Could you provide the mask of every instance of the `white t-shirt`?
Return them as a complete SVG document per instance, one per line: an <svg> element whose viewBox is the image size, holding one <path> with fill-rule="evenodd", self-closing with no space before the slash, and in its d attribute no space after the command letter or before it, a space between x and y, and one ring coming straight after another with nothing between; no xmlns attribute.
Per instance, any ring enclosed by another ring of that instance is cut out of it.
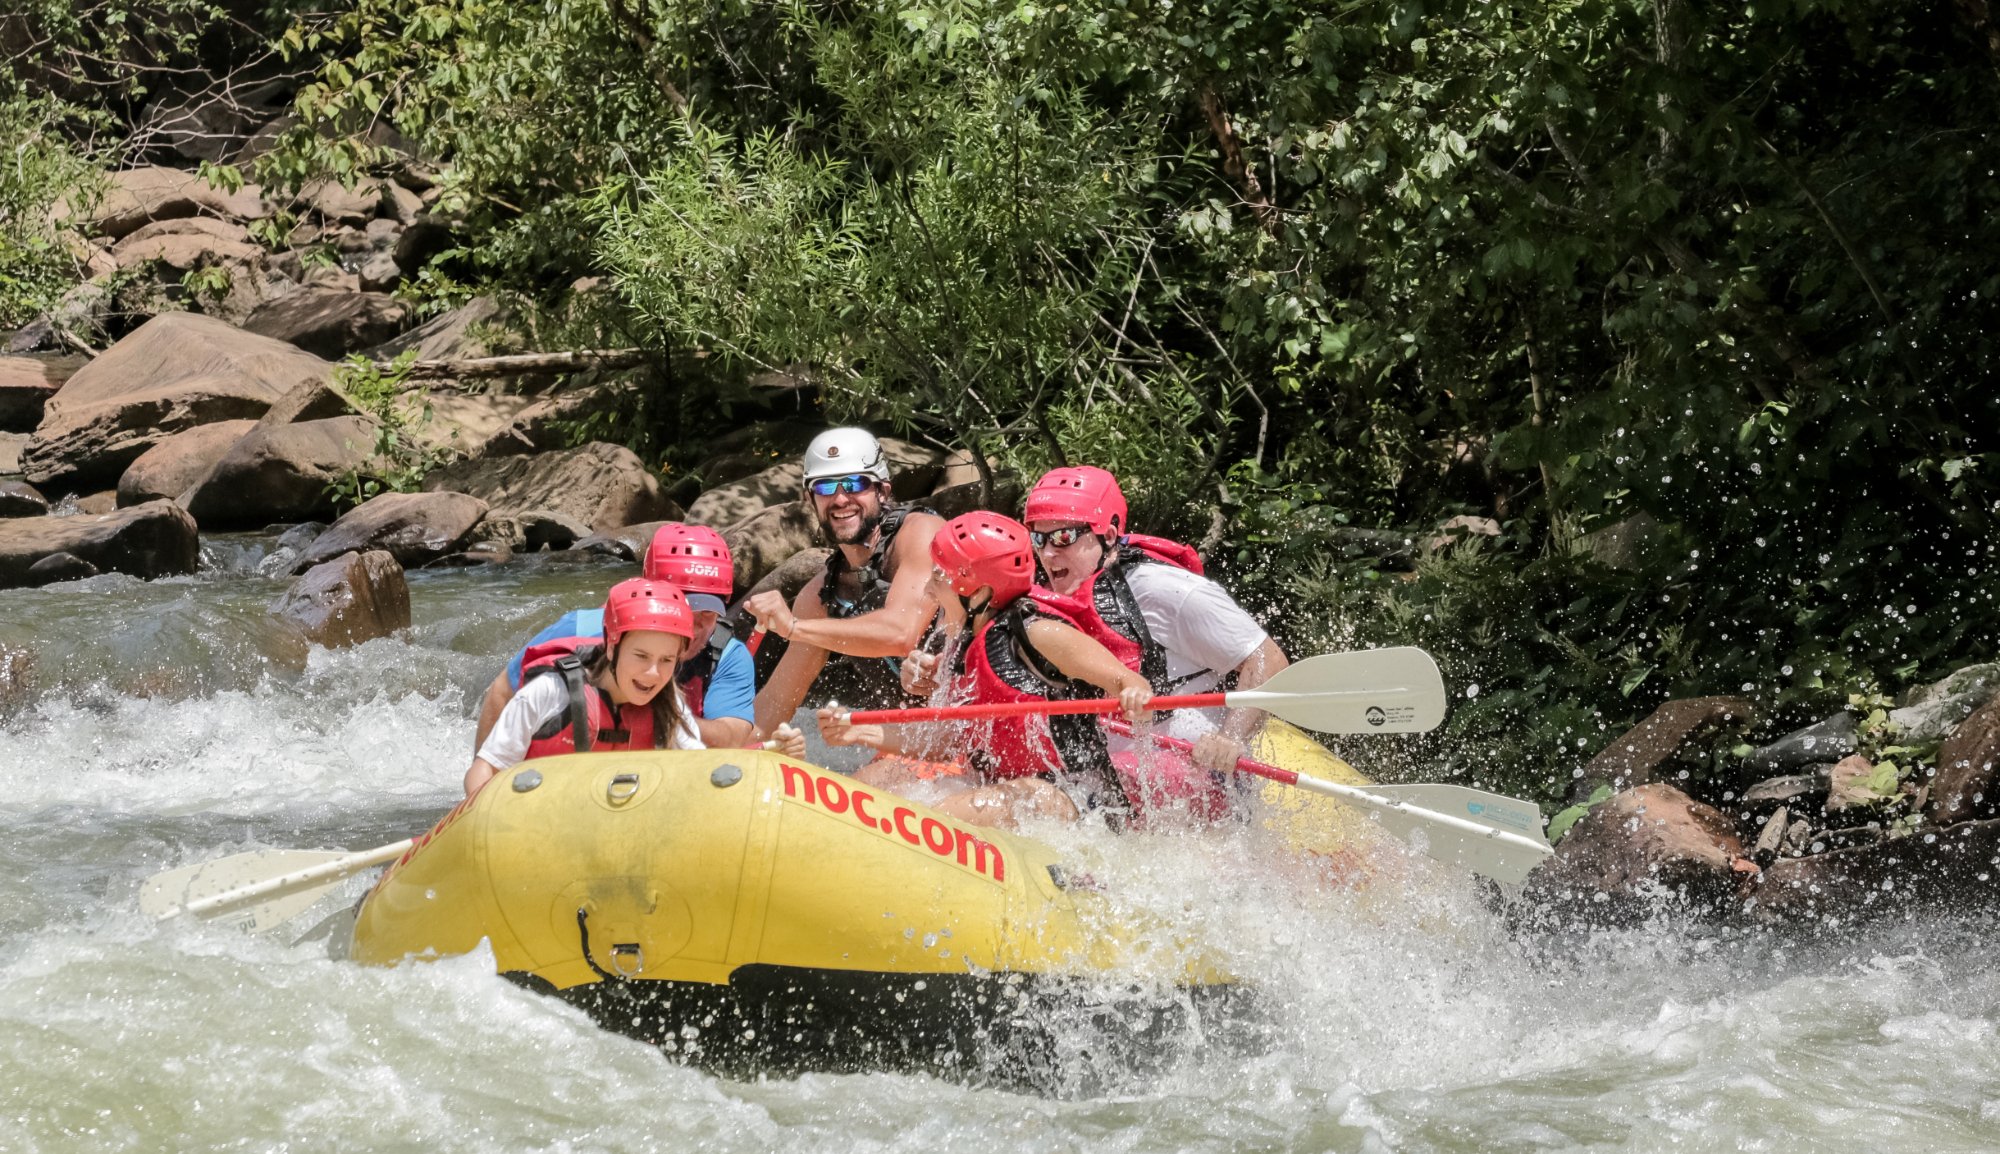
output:
<svg viewBox="0 0 2000 1154"><path fill-rule="evenodd" d="M523 760L536 732L547 722L565 712L569 704L567 688L561 676L536 676L527 681L499 717L477 756L499 770L509 769ZM670 688L677 696L682 724L668 744L672 749L697 750L706 748L694 726L692 711L676 685Z"/></svg>
<svg viewBox="0 0 2000 1154"><path fill-rule="evenodd" d="M1257 652L1269 635L1218 583L1170 564L1142 564L1123 570L1152 638L1164 649L1169 682L1199 674L1167 691L1175 696L1213 692L1225 676ZM1178 712L1168 730L1171 735L1190 740L1221 725L1223 709Z"/></svg>

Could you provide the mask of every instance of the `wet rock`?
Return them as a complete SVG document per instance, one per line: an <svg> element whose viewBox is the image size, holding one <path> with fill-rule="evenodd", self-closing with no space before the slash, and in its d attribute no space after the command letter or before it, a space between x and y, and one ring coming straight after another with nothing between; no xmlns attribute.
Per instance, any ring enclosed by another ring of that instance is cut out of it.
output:
<svg viewBox="0 0 2000 1154"><path fill-rule="evenodd" d="M1809 850L1812 842L1812 827L1810 821L1802 817L1796 817L1791 821L1784 838L1784 853L1793 856L1801 856Z"/></svg>
<svg viewBox="0 0 2000 1154"><path fill-rule="evenodd" d="M1715 909L1734 901L1746 873L1754 871L1731 822L1724 814L1669 785L1654 783L1617 793L1591 809L1558 843L1555 854L1528 877L1522 896L1536 903L1569 909L1591 921L1621 922L1649 912L1659 898L1671 896L1697 909Z"/></svg>
<svg viewBox="0 0 2000 1154"><path fill-rule="evenodd" d="M1774 922L1817 923L1826 928L1852 919L1943 909L1974 909L1993 905L2000 889L2000 821L1989 820L1964 823L1853 848L1782 860L1762 872L1744 908L1755 919Z"/></svg>
<svg viewBox="0 0 2000 1154"><path fill-rule="evenodd" d="M1751 854L1754 861L1761 866L1768 866L1780 853L1790 826L1790 814L1787 807L1781 805L1765 820Z"/></svg>
<svg viewBox="0 0 2000 1154"><path fill-rule="evenodd" d="M1783 807L1801 803L1816 795L1825 793L1828 787L1826 771L1829 767L1822 767L1821 772L1773 778L1757 783L1744 792L1741 799L1742 806L1753 811L1775 805Z"/></svg>
<svg viewBox="0 0 2000 1154"><path fill-rule="evenodd" d="M1824 808L1829 817L1880 808L1899 796L1899 782L1888 765L1879 769L1872 760L1863 755L1857 754L1843 759L1829 769L1828 796Z"/></svg>
<svg viewBox="0 0 2000 1154"><path fill-rule="evenodd" d="M367 501L340 517L305 551L294 570L300 572L350 550L384 549L406 568L419 565L462 548L488 509L484 502L465 494L444 492L382 494Z"/></svg>
<svg viewBox="0 0 2000 1154"><path fill-rule="evenodd" d="M96 515L110 512L119 506L115 490L101 490L97 492L73 496L65 499L65 503L71 505L70 509L65 510L65 515L86 514Z"/></svg>
<svg viewBox="0 0 2000 1154"><path fill-rule="evenodd" d="M88 360L79 356L42 355L0 356L0 430L25 432L33 429L41 422L47 402Z"/></svg>
<svg viewBox="0 0 2000 1154"><path fill-rule="evenodd" d="M284 341L330 360L338 360L353 351L382 343L400 332L409 317L408 307L386 294L309 288L261 304L243 324L248 331Z"/></svg>
<svg viewBox="0 0 2000 1154"><path fill-rule="evenodd" d="M425 492L462 492L478 497L502 517L539 509L568 518L603 533L634 523L673 518L680 512L664 495L657 478L629 449L600 442L561 452L460 462L432 472L424 481Z"/></svg>
<svg viewBox="0 0 2000 1154"><path fill-rule="evenodd" d="M1917 692L1907 706L1890 711L1889 720L1898 727L1898 740L1903 744L1920 745L1942 740L1978 709L1994 699L2000 688L2000 666L1988 665L1969 667L1938 683Z"/></svg>
<svg viewBox="0 0 2000 1154"><path fill-rule="evenodd" d="M721 531L732 555L735 589L740 592L753 586L793 557L818 543L819 530L816 518L803 504L795 501L766 509Z"/></svg>
<svg viewBox="0 0 2000 1154"><path fill-rule="evenodd" d="M1735 697L1707 697L1666 702L1644 721L1600 751L1586 767L1576 786L1577 799L1588 797L1599 785L1610 784L1616 791L1651 781L1655 772L1682 751L1724 727L1749 725L1754 719L1754 709L1748 700Z"/></svg>
<svg viewBox="0 0 2000 1154"><path fill-rule="evenodd" d="M263 200L259 186L246 185L233 194L211 187L197 173L155 166L145 166L111 173L105 195L88 211L84 222L107 237L123 237L151 221L190 217L203 213L240 220L260 219L270 214L270 206ZM58 204L50 218L59 222L74 215L66 204Z"/></svg>
<svg viewBox="0 0 2000 1154"><path fill-rule="evenodd" d="M351 552L308 569L273 605L273 614L296 625L309 641L327 647L350 645L389 635L411 624L410 596L403 569L387 551Z"/></svg>
<svg viewBox="0 0 2000 1154"><path fill-rule="evenodd" d="M100 571L96 566L68 552L56 552L42 558L29 567L23 585L37 587L64 581L85 579L99 575Z"/></svg>
<svg viewBox="0 0 2000 1154"><path fill-rule="evenodd" d="M296 384L328 375L332 366L290 345L236 329L219 320L190 313L168 313L155 317L74 374L48 402L44 416L23 457L28 481L77 488L97 483L108 485L149 448L180 430L219 421L257 418Z"/></svg>
<svg viewBox="0 0 2000 1154"><path fill-rule="evenodd" d="M1938 749L1936 773L1930 782L1927 811L1932 820L1944 825L2000 815L2000 789L1996 789L1996 767L2000 767L2000 697L1988 701L1957 727Z"/></svg>
<svg viewBox="0 0 2000 1154"><path fill-rule="evenodd" d="M193 572L198 562L198 539L194 520L172 502L157 501L104 514L0 519L0 588L29 584L29 572L36 562L55 553L68 553L102 571L118 571L146 579Z"/></svg>
<svg viewBox="0 0 2000 1154"><path fill-rule="evenodd" d="M355 469L365 471L373 465L377 431L374 421L358 415L284 424L260 422L238 439L184 496L184 504L200 524L211 529L242 528L278 521L332 516L335 501L329 487Z"/></svg>
<svg viewBox="0 0 2000 1154"><path fill-rule="evenodd" d="M31 694L36 657L33 650L0 644L0 717L8 716L25 704Z"/></svg>
<svg viewBox="0 0 2000 1154"><path fill-rule="evenodd" d="M1790 772L1806 766L1830 763L1855 752L1858 747L1853 714L1843 711L1753 751L1744 759L1745 772L1759 777Z"/></svg>
<svg viewBox="0 0 2000 1154"><path fill-rule="evenodd" d="M220 459L245 435L258 426L255 420L235 420L198 426L175 434L154 445L133 462L120 477L117 489L117 503L122 507L153 500L178 498L206 476Z"/></svg>
<svg viewBox="0 0 2000 1154"><path fill-rule="evenodd" d="M49 504L45 497L32 486L20 481L0 481L0 518L45 516L49 511Z"/></svg>

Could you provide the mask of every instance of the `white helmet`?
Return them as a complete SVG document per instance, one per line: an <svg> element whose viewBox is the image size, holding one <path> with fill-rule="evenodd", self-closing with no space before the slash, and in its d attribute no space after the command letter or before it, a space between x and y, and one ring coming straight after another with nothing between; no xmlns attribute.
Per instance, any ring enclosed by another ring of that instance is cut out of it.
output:
<svg viewBox="0 0 2000 1154"><path fill-rule="evenodd" d="M803 481L809 483L819 478L859 475L869 476L880 482L888 482L890 475L888 464L878 440L865 429L854 427L828 429L815 437L806 450L803 463Z"/></svg>

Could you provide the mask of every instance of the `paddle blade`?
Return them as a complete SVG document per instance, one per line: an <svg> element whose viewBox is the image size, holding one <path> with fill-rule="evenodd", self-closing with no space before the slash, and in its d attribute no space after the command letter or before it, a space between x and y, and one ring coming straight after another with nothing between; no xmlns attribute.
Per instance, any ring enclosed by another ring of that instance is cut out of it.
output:
<svg viewBox="0 0 2000 1154"><path fill-rule="evenodd" d="M1431 811L1415 808L1406 810L1370 809L1368 817L1401 840L1440 862L1456 865L1504 884L1519 884L1553 852L1548 846L1511 831L1497 829L1489 834L1474 833L1440 823Z"/></svg>
<svg viewBox="0 0 2000 1154"><path fill-rule="evenodd" d="M1446 700L1442 677L1429 654L1413 646L1318 655L1290 665L1253 690L1227 693L1228 705L1259 708L1301 727L1320 731L1356 734L1422 732L1435 728L1444 719Z"/></svg>
<svg viewBox="0 0 2000 1154"><path fill-rule="evenodd" d="M351 855L335 851L258 850L170 870L150 878L141 889L139 904L142 913L161 919L181 912L190 904L220 894L341 861ZM275 894L249 905L216 912L211 918L245 922L253 930L262 931L299 915L319 900L341 878L335 877L300 889Z"/></svg>
<svg viewBox="0 0 2000 1154"><path fill-rule="evenodd" d="M1365 786L1368 792L1423 809L1462 817L1494 829L1517 834L1546 843L1543 817L1538 805L1533 802L1459 785L1441 784L1378 785Z"/></svg>

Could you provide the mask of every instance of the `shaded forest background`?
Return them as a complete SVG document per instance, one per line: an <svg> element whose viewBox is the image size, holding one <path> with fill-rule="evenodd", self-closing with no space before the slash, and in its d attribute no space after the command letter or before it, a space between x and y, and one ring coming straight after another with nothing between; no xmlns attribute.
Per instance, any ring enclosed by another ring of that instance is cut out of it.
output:
<svg viewBox="0 0 2000 1154"><path fill-rule="evenodd" d="M87 194L95 174L159 154L163 102L278 100L293 119L254 164L206 163L213 180L288 189L327 175L350 181L417 160L435 169L456 232L398 291L431 312L487 291L513 295L582 347L645 346L674 370L600 425L671 470L700 461L707 436L786 410L979 452L1023 475L1059 462L1103 464L1125 478L1138 527L1191 539L1294 653L1389 642L1425 645L1461 695L1444 736L1412 752L1553 796L1605 739L1673 695L1743 694L1779 724L1890 693L1995 651L2000 405L1991 332L2000 318L2000 26L1984 0L1926 6L1811 0L1696 8L1681 0L1566 0L1530 5L1410 0L869 4L702 0L329 0L327 4L18 0L0 26L0 328L30 321L83 276L51 205ZM747 382L774 369L807 382L777 402ZM577 295L579 278L607 278L616 295Z"/></svg>

